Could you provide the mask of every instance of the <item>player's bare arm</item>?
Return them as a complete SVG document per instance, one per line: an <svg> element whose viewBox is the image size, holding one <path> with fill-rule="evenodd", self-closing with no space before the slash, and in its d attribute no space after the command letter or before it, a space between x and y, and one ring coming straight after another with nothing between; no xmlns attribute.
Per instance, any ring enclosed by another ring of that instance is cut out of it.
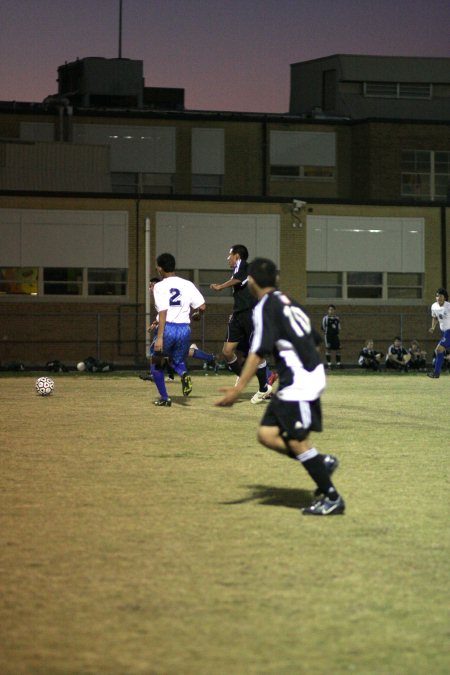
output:
<svg viewBox="0 0 450 675"><path fill-rule="evenodd" d="M221 388L220 391L224 392L224 396L214 404L217 406L232 406L255 374L258 366L263 361L256 353L250 353L246 360L238 382L235 387Z"/></svg>
<svg viewBox="0 0 450 675"><path fill-rule="evenodd" d="M432 333L433 333L438 322L437 318L433 316L432 319L432 323L430 329L429 327L429 332Z"/></svg>
<svg viewBox="0 0 450 675"><path fill-rule="evenodd" d="M217 283L210 284L210 287L212 290L219 291L232 287L232 286L241 284L241 281L233 277L221 284L217 284Z"/></svg>

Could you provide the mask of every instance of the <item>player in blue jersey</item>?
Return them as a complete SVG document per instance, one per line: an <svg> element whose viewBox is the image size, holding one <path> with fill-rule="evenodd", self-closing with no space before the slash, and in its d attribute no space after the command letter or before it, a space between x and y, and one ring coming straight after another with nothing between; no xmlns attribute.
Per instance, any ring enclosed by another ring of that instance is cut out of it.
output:
<svg viewBox="0 0 450 675"><path fill-rule="evenodd" d="M429 330L432 334L437 324L439 324L442 334L441 339L436 347L435 352L436 355L434 365L434 370L427 375L434 379L439 379L447 349L450 349L450 304L448 301L448 294L447 290L443 288L439 288L436 292L436 301L431 305L432 324Z"/></svg>
<svg viewBox="0 0 450 675"><path fill-rule="evenodd" d="M299 461L316 484L316 501L302 511L304 515L326 516L342 514L345 510L344 500L338 493L330 477L338 465L338 459L330 455L321 455L309 439L311 431L322 432L322 421L320 396L325 387L325 371L316 346L311 322L303 307L276 288L277 271L274 262L264 258L256 258L248 267L248 282L250 289L259 301L253 312L254 332L249 354L236 387L225 389L223 397L215 404L221 406L233 405L254 374L263 358L270 354L274 357L279 377L279 386L269 403L258 430L258 440L264 446Z"/></svg>
<svg viewBox="0 0 450 675"><path fill-rule="evenodd" d="M154 285L153 292L156 310L158 314L158 330L151 347L151 373L161 398L155 401L155 405L162 406L171 406L171 400L168 395L164 379L164 362L168 357L174 370L181 378L183 396L188 396L192 390L192 381L187 371L186 362L191 342L191 311L198 315L206 310L205 299L193 283L178 276L175 271L175 257L169 253L163 253L157 257L157 269L162 281Z"/></svg>

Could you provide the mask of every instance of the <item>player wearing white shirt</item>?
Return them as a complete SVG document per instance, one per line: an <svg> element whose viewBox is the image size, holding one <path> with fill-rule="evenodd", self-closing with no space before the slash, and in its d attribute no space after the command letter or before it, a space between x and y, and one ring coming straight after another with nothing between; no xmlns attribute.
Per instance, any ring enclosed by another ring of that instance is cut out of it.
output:
<svg viewBox="0 0 450 675"><path fill-rule="evenodd" d="M447 290L443 288L439 288L436 292L436 301L432 304L431 308L432 324L429 330L432 334L438 323L442 332L442 337L435 349L436 357L433 371L428 373L428 376L434 379L439 379L445 356L446 350L450 348L450 304L448 301L448 294Z"/></svg>
<svg viewBox="0 0 450 675"><path fill-rule="evenodd" d="M251 292L259 299L253 313L254 331L249 354L236 387L226 389L223 397L215 404L221 406L233 405L254 374L261 360L270 353L275 360L279 376L279 388L269 403L258 430L258 440L264 446L299 461L317 485L316 495L318 499L310 506L302 510L305 515L325 516L342 514L346 510L344 501L329 478L338 465L338 459L332 456L320 454L309 439L310 431L322 431L322 421L320 396L325 387L325 371L316 347L311 322L303 307L294 300L276 289L277 270L273 262L264 258L256 258L248 267L248 282Z"/></svg>
<svg viewBox="0 0 450 675"><path fill-rule="evenodd" d="M192 316L197 316L206 309L205 299L193 283L176 275L175 268L175 257L168 252L157 256L157 270L162 280L154 285L153 292L159 324L157 334L151 348L151 372L161 398L154 402L157 406L171 406L171 401L168 396L164 380L164 363L166 358L170 359L173 369L181 378L183 395L188 396L192 390L192 381L187 371L186 360L191 342L191 310L195 310Z"/></svg>

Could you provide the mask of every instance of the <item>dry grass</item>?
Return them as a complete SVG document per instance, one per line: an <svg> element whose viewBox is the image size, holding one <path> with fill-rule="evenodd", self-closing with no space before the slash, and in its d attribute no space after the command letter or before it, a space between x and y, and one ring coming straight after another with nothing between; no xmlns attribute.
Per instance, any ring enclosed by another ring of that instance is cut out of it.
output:
<svg viewBox="0 0 450 675"><path fill-rule="evenodd" d="M333 673L435 675L448 673L449 502L448 497L448 400L450 376L436 381L415 375L331 376L324 400L325 432L316 439L322 451L336 451L342 462L335 481L348 502L345 517L318 519L301 517L297 507L310 502L312 483L300 466L256 445L255 432L263 408L243 401L230 410L212 407L219 386L232 383L232 378L194 376L194 394L188 400L175 395L173 408L153 408L154 386L135 377L111 375L55 375L56 391L49 399L34 395L34 376L24 375L0 378L1 422L1 530L0 671L2 675L37 674L292 675ZM167 385L179 395L179 383Z"/></svg>

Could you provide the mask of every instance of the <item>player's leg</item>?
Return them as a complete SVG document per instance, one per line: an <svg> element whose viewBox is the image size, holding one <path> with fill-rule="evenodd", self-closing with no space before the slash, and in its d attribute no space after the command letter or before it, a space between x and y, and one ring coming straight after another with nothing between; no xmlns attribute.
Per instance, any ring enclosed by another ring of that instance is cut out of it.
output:
<svg viewBox="0 0 450 675"><path fill-rule="evenodd" d="M450 330L447 330L438 344L435 350L435 357L434 370L430 373L427 374L433 378L438 379L440 376L446 354L446 350L450 348Z"/></svg>
<svg viewBox="0 0 450 675"><path fill-rule="evenodd" d="M181 378L182 392L184 396L189 396L192 391L192 381L187 369L186 361L189 351L191 336L190 324L171 324L170 333L169 349L174 370Z"/></svg>
<svg viewBox="0 0 450 675"><path fill-rule="evenodd" d="M150 368L152 377L161 399L155 401L154 404L160 406L170 406L171 402L166 389L164 373L164 368L166 357L161 353L153 353L151 357L151 364Z"/></svg>

